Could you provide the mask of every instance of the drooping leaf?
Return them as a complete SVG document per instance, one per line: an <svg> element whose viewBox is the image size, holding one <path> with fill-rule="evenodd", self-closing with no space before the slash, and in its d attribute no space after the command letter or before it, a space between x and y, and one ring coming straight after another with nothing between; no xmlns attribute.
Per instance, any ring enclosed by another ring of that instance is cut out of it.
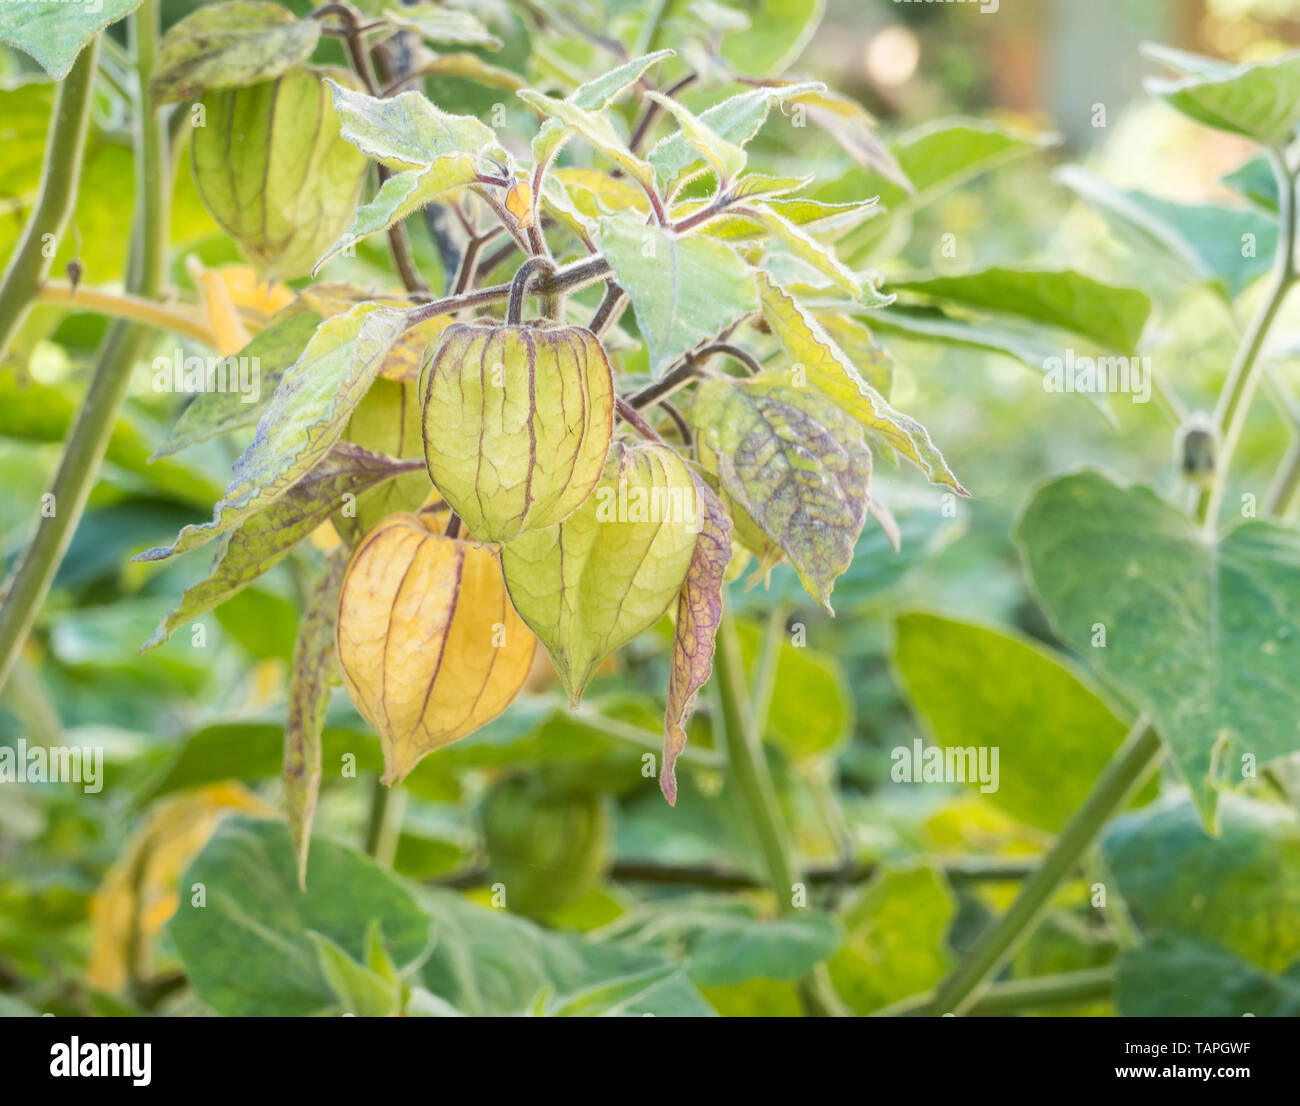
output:
<svg viewBox="0 0 1300 1106"><path fill-rule="evenodd" d="M741 381L724 378L708 379L699 384L689 416L696 429L701 464L718 475L723 489L770 540L786 553L808 592L830 612L830 595L836 577L847 568L866 518L872 462L857 421L811 388L793 387L774 372Z"/></svg>
<svg viewBox="0 0 1300 1106"><path fill-rule="evenodd" d="M677 604L676 623L667 694L664 749L659 780L662 792L670 805L675 805L677 790L675 763L687 741L685 726L693 707L696 694L710 677L716 636L723 612L722 583L732 554L730 537L732 526L722 503L706 484L692 473L696 495L701 511L701 527Z"/></svg>
<svg viewBox="0 0 1300 1106"><path fill-rule="evenodd" d="M1291 138L1300 116L1300 53L1293 52L1271 61L1244 64L1222 74L1198 74L1175 80L1148 77L1144 84L1148 92L1160 97L1181 113L1212 128L1245 136L1263 145L1282 146Z"/></svg>
<svg viewBox="0 0 1300 1106"><path fill-rule="evenodd" d="M151 549L137 556L138 560L155 561L192 549L233 529L283 495L324 458L342 434L353 409L369 389L390 347L406 326L404 313L376 304L362 304L321 324L298 360L286 372L259 423L256 438L234 466L231 483L216 506L212 522L186 526L172 545Z"/></svg>
<svg viewBox="0 0 1300 1106"><path fill-rule="evenodd" d="M323 935L360 963L365 958L367 929L372 919L379 919L394 962L403 969L418 962L429 950L430 920L407 889L367 858L329 840L317 839L313 852L312 881L305 892L298 889L296 860L287 828L279 823L232 816L226 819L182 877L181 906L167 928L199 1000L226 1016L306 1016L338 1011L338 999L321 966L311 932Z"/></svg>
<svg viewBox="0 0 1300 1106"><path fill-rule="evenodd" d="M139 8L140 0L97 0L93 3L0 3L0 40L31 55L52 78L63 81L80 51L98 32Z"/></svg>
<svg viewBox="0 0 1300 1106"><path fill-rule="evenodd" d="M690 470L676 453L665 447L614 442L603 478L587 501L559 526L527 532L502 548L502 564L510 597L519 614L546 647L574 704L601 661L661 618L680 591L693 557L702 512Z"/></svg>
<svg viewBox="0 0 1300 1106"><path fill-rule="evenodd" d="M278 319L257 335L235 357L247 359L250 368L255 367L258 387L255 393L236 390L206 390L197 394L180 415L162 446L153 455L154 459L170 455L242 427L255 425L274 394L284 373L300 356L322 320L320 315L310 311L300 311Z"/></svg>
<svg viewBox="0 0 1300 1106"><path fill-rule="evenodd" d="M194 100L209 90L244 86L276 78L291 68L308 61L320 37L320 21L313 19L299 19L280 5L256 0L230 0L200 8L171 26L161 40L156 67L150 81L150 94L155 103Z"/></svg>
<svg viewBox="0 0 1300 1106"><path fill-rule="evenodd" d="M415 6L399 6L398 0L393 0L384 10L383 19L392 26L412 31L433 44L467 46L498 50L503 44L500 38L490 32L472 12L439 4L422 4Z"/></svg>
<svg viewBox="0 0 1300 1106"><path fill-rule="evenodd" d="M332 687L339 682L335 641L339 589L348 559L341 549L329 554L315 583L299 626L293 659L284 747L283 787L291 841L297 862L298 886L305 891L310 838L321 778L321 738Z"/></svg>
<svg viewBox="0 0 1300 1106"><path fill-rule="evenodd" d="M759 271L755 277L765 320L797 367L801 366L808 383L858 420L863 426L917 465L933 482L951 487L960 494L966 494L923 426L915 420L893 408L858 372L845 353L830 337L815 318L766 274Z"/></svg>
<svg viewBox="0 0 1300 1106"><path fill-rule="evenodd" d="M601 249L630 299L640 332L648 347L651 372L657 377L686 352L715 336L736 321L759 308L749 268L732 249L722 243L695 235L680 236L666 227L648 226L633 214L601 218L598 233Z"/></svg>
<svg viewBox="0 0 1300 1106"><path fill-rule="evenodd" d="M910 292L924 297L1023 318L1053 326L1087 337L1105 348L1131 353L1136 352L1152 306L1146 294L1138 289L1107 284L1072 269L1049 270L995 267L961 274L920 276L891 280L890 290Z"/></svg>
<svg viewBox="0 0 1300 1106"><path fill-rule="evenodd" d="M889 302L888 298L881 295L868 285L865 289L861 282L835 255L834 251L765 205L757 204L746 210L752 212L751 217L795 255L828 278L835 287L855 301L869 307Z"/></svg>
<svg viewBox="0 0 1300 1106"><path fill-rule="evenodd" d="M1300 929L1294 923L1300 908L1300 823L1294 811L1282 805L1225 793L1219 805L1219 835L1207 835L1194 805L1177 792L1144 809L1119 817L1108 828L1102 843L1102 856L1135 923L1147 931L1214 940L1253 964L1270 971L1281 971L1300 957Z"/></svg>
<svg viewBox="0 0 1300 1106"><path fill-rule="evenodd" d="M1300 687L1294 679L1300 655L1300 534L1265 521L1247 521L1214 541L1206 539L1186 516L1145 488L1119 486L1098 472L1087 471L1054 480L1037 490L1015 532L1037 596L1062 639L1146 711L1190 787L1203 819L1213 826L1217 791L1240 778L1243 756L1250 754L1260 765L1300 748L1295 720L1300 714ZM1103 628L1105 648L1094 644Z"/></svg>
<svg viewBox="0 0 1300 1106"><path fill-rule="evenodd" d="M913 707L926 723L938 747L999 749L996 790L984 791L978 780L971 780L986 800L1020 820L1051 833L1058 833L1067 818L1080 806L1127 731L1095 688L1062 659L1040 646L1004 632L928 614L911 613L896 620L894 662ZM1149 784L1143 797L1150 798L1156 788Z"/></svg>
<svg viewBox="0 0 1300 1106"><path fill-rule="evenodd" d="M1060 167L1053 176L1102 213L1117 230L1122 241L1146 246L1176 277L1221 287L1231 300L1270 269L1280 233L1275 219L1248 209L1213 204L1193 205L1164 200L1139 190L1116 188L1080 167L1071 165ZM1266 163L1264 172L1273 180Z"/></svg>
<svg viewBox="0 0 1300 1106"><path fill-rule="evenodd" d="M165 617L141 651L160 645L179 627L228 600L281 561L300 542L341 507L347 495L357 495L406 471L418 470L418 464L399 462L348 443L337 443L328 455L282 496L223 538L208 577L186 591L178 607Z"/></svg>

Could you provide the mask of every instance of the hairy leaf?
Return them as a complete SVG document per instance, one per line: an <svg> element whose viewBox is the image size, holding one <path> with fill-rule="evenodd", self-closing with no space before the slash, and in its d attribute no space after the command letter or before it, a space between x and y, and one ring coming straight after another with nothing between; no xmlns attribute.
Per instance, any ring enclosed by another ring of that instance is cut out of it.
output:
<svg viewBox="0 0 1300 1106"><path fill-rule="evenodd" d="M1271 61L1241 65L1225 73L1193 75L1176 80L1149 77L1145 83L1146 90L1163 99L1185 115L1212 128L1245 136L1263 145L1282 146L1290 139L1300 118L1300 53L1293 52Z"/></svg>
<svg viewBox="0 0 1300 1106"><path fill-rule="evenodd" d="M139 8L140 0L98 0L98 3L0 3L0 40L31 55L51 77L60 81L66 77L80 51L98 32Z"/></svg>
<svg viewBox="0 0 1300 1106"><path fill-rule="evenodd" d="M1218 790L1241 778L1242 757L1249 753L1259 765L1299 749L1300 686L1294 678L1300 659L1300 533L1261 521L1246 522L1211 542L1184 515L1145 487L1121 487L1098 472L1087 471L1054 480L1037 490L1015 531L1036 593L1060 636L1147 712L1191 789L1204 821L1212 826Z"/></svg>
<svg viewBox="0 0 1300 1106"><path fill-rule="evenodd" d="M810 595L831 612L830 595L836 577L847 568L867 514L872 457L856 420L811 389L792 387L774 373L740 381L718 377L700 383L689 416L697 430L701 464L718 475L723 488L772 542L785 552Z"/></svg>
<svg viewBox="0 0 1300 1106"><path fill-rule="evenodd" d="M632 178L644 186L653 188L654 174L652 167L629 150L624 140L618 135L608 117L578 106L569 100L558 100L528 88L516 93L520 98L539 111L557 121L564 127L574 130L596 149L607 157Z"/></svg>

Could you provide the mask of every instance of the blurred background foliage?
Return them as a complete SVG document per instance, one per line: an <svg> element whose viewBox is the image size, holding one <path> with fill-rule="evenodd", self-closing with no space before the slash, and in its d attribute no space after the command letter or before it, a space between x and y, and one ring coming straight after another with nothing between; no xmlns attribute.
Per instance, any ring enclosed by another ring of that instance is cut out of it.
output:
<svg viewBox="0 0 1300 1106"><path fill-rule="evenodd" d="M895 404L921 417L974 497L948 511L941 492L878 459L875 487L901 523L900 553L870 523L828 618L781 565L766 588L732 587L747 666L776 665L764 735L783 806L811 874L808 919L775 923L741 801L726 784L707 694L693 723L675 810L640 766L658 747L668 630L645 634L600 674L577 715L562 704L547 671L497 723L423 762L400 791L377 805L378 743L340 691L330 711L308 896L291 965L228 924L241 902L218 904L204 925L167 928L183 870L227 813L200 866L225 859L259 874L241 894L292 898L292 864L283 832L244 816L277 811L286 677L313 550L307 546L216 612L142 658L136 650L202 565L134 566L128 559L205 514L238 449L223 440L148 464L183 402L153 391L141 367L89 507L19 666L0 696L0 742L103 746L107 780L96 796L67 786L5 785L0 792L0 1005L19 1013L241 1012L242 982L276 978L273 1013L317 1012L347 990L357 1010L385 1011L387 969L403 970L430 1012L606 1011L796 1013L795 980L821 960L851 1009L866 1014L929 989L950 968L1081 799L1132 718L1065 658L1028 591L1010 530L1034 482L1087 461L1171 496L1180 491L1170 422L1157 404L1114 403L1111 424L1082 397L1045 393L1039 375L1005 355L888 335ZM1252 295L1237 305L1082 199L1057 170L1072 161L1106 184L1186 205L1223 205L1256 216L1222 180L1248 157L1247 143L1200 128L1141 93L1146 39L1238 61L1265 58L1300 43L1300 5L1286 0L1005 0L995 15L971 5L828 0L823 21L792 68L861 101L897 152L937 119L965 115L1062 143L1026 142L995 171L948 178L865 235L852 262L895 274L1030 262L1073 267L1152 292L1157 313L1144 350L1192 410L1212 406ZM1096 1014L1179 1012L1205 979L1235 978L1260 1003L1294 1001L1300 980L1280 975L1300 952L1299 769L1280 772L1226 805L1223 835L1210 839L1169 779L1119 820L1006 972L1010 980L1121 964L1144 932L1161 933L1110 987L1047 1011ZM27 540L105 320L48 306L33 313L0 377L0 547L9 566ZM133 171L120 91L103 80L73 232L54 268L78 255L88 286L121 282ZM0 254L15 242L38 180L52 88L16 51L2 54ZM520 6L491 0L474 8L505 41L485 62L526 73L534 86L600 67L591 43L520 16ZM818 129L769 125L751 149L768 172L816 173L818 198L849 199L882 190L882 182ZM1001 790L891 782L891 749L937 736L944 745L1001 745ZM183 157L172 214L173 282L192 292L189 255L211 268L241 260L200 204ZM429 97L452 112L506 108L505 136L521 151L535 122L509 90L451 76L427 81ZM737 69L755 72L789 45L788 3L754 0L754 24L724 48ZM1262 491L1288 433L1272 404L1260 400L1238 458L1236 489ZM329 266L325 278L391 284L381 239ZM647 3L536 5L619 32ZM311 913L332 884L347 888L354 916L321 919ZM413 235L418 259L436 287L440 263L429 234ZM399 886L333 841L366 849L409 881ZM496 880L509 886L508 912L482 913ZM1095 909L1088 887L1102 877L1122 900ZM1300 305L1292 300L1277 341L1294 347ZM682 24L714 17L705 4L673 7ZM420 910L436 918L433 954L418 936ZM394 964L368 945L377 919ZM682 94L689 107L718 98L717 88ZM1298 388L1296 362L1281 358L1278 377ZM163 3L167 24L199 5Z"/></svg>

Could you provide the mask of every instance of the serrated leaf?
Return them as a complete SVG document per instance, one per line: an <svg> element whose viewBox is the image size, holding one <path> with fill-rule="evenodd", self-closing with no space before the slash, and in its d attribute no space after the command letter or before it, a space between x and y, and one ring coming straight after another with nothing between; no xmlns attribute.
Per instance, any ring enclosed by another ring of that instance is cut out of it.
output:
<svg viewBox="0 0 1300 1106"><path fill-rule="evenodd" d="M925 275L892 280L889 288L956 304L1029 319L1081 335L1106 348L1131 353L1136 352L1152 306L1149 298L1142 290L1107 284L1072 269L1041 270L1037 269L994 267L955 275Z"/></svg>
<svg viewBox="0 0 1300 1106"><path fill-rule="evenodd" d="M875 342L871 328L852 316L826 313L818 313L815 317L826 332L845 353L867 382L887 399L892 389L894 361L889 353Z"/></svg>
<svg viewBox="0 0 1300 1106"><path fill-rule="evenodd" d="M1212 826L1218 789L1231 785L1246 752L1261 764L1300 749L1300 686L1294 678L1300 659L1300 534L1264 521L1243 522L1216 541L1208 540L1183 514L1144 487L1118 485L1096 471L1061 477L1039 488L1015 530L1037 596L1060 636L1147 712L1192 791L1204 821ZM1097 625L1106 628L1106 648L1092 647Z"/></svg>
<svg viewBox="0 0 1300 1106"><path fill-rule="evenodd" d="M289 687L289 708L285 732L282 782L290 836L297 861L298 885L305 891L311 831L320 784L322 734L332 688L340 682L335 643L339 590L348 558L341 548L331 553L314 583L298 628Z"/></svg>
<svg viewBox="0 0 1300 1106"><path fill-rule="evenodd" d="M602 111L621 93L639 80L650 67L675 53L672 49L665 49L634 58L610 71L580 85L564 99L579 109L592 112ZM548 119L542 126L533 141L532 148L537 165L546 165L563 144L569 132L565 124L559 119Z"/></svg>
<svg viewBox="0 0 1300 1106"><path fill-rule="evenodd" d="M99 0L95 3L0 3L0 40L31 55L51 77L60 81L66 77L80 51L98 32L128 15L139 7L141 0Z"/></svg>
<svg viewBox="0 0 1300 1106"><path fill-rule="evenodd" d="M731 181L742 172L746 163L746 155L743 149L723 139L679 102L657 92L647 92L647 97L673 116L680 126L682 136L689 146L700 154L712 167L719 183Z"/></svg>
<svg viewBox="0 0 1300 1106"><path fill-rule="evenodd" d="M474 182L478 172L476 154L467 152L441 156L428 168L407 170L393 174L384 181L373 199L359 208L351 225L340 237L314 264L313 276L333 257L369 235L386 230L447 192Z"/></svg>
<svg viewBox="0 0 1300 1106"><path fill-rule="evenodd" d="M322 460L339 439L353 410L378 374L388 350L405 328L405 313L375 304L362 304L321 324L299 359L287 370L259 424L254 441L235 464L231 480L209 523L185 526L172 545L150 549L133 559L153 562L189 550L230 531L281 497Z"/></svg>
<svg viewBox="0 0 1300 1106"><path fill-rule="evenodd" d="M762 271L755 276L765 320L797 366L801 366L809 384L823 393L835 404L855 417L869 431L912 461L935 483L946 485L961 494L966 494L925 429L919 422L893 408L859 373L842 349L834 342L813 316Z"/></svg>
<svg viewBox="0 0 1300 1106"><path fill-rule="evenodd" d="M652 168L629 150L625 141L618 135L608 117L580 107L568 100L558 100L529 89L523 89L516 94L531 106L581 135L590 145L603 154L644 187L653 187L654 173Z"/></svg>
<svg viewBox="0 0 1300 1106"><path fill-rule="evenodd" d="M700 113L698 121L721 140L742 149L758 132L767 118L771 105L785 102L807 92L826 90L819 81L806 83L782 86L767 86L737 94ZM683 133L679 132L661 139L649 152L648 161L654 168L654 176L663 193L670 196L688 180L702 170L702 157L691 145Z"/></svg>
<svg viewBox="0 0 1300 1106"><path fill-rule="evenodd" d="M756 197L771 197L780 196L805 188L815 180L815 174L794 178L773 177L756 173L749 173L735 183L731 190L733 197L738 200Z"/></svg>
<svg viewBox="0 0 1300 1106"><path fill-rule="evenodd" d="M546 647L575 705L595 669L604 659L660 619L678 595L690 565L700 524L700 505L695 496L695 482L684 461L670 448L614 441L603 478L585 504L559 525L526 533L502 547L502 567L514 608Z"/></svg>
<svg viewBox="0 0 1300 1106"><path fill-rule="evenodd" d="M233 88L273 79L291 68L308 61L320 37L320 21L312 19L300 20L280 5L252 0L232 0L198 9L171 26L161 40L156 68L150 81L150 96L157 103L192 100L211 89Z"/></svg>
<svg viewBox="0 0 1300 1106"><path fill-rule="evenodd" d="M675 764L687 741L685 727L693 707L696 694L711 675L716 636L723 612L723 581L732 553L731 538L732 524L721 502L704 481L692 472L701 525L690 564L678 600L667 697L663 759L659 778L662 792L670 805L675 805L677 790Z"/></svg>
<svg viewBox="0 0 1300 1106"><path fill-rule="evenodd" d="M154 459L173 454L241 427L255 425L271 399L284 373L299 357L322 320L320 315L310 311L300 311L280 318L273 322L236 355L257 366L258 392L256 396L235 390L199 392L181 413L164 443L153 455Z"/></svg>
<svg viewBox="0 0 1300 1106"><path fill-rule="evenodd" d="M411 462L403 463L349 443L337 443L328 455L274 503L252 516L223 540L207 578L186 590L179 605L163 619L149 640L141 648L142 652L165 642L177 628L223 603L271 569L343 504L345 494L357 495L406 471L417 471L421 466Z"/></svg>
<svg viewBox="0 0 1300 1106"><path fill-rule="evenodd" d="M667 227L645 225L635 214L601 218L597 235L601 249L631 300L637 323L648 348L651 373L657 377L682 355L758 308L749 268L729 246L697 235L680 236Z"/></svg>
<svg viewBox="0 0 1300 1106"><path fill-rule="evenodd" d="M1160 97L1181 113L1212 128L1245 136L1263 145L1282 146L1290 139L1300 118L1300 53L1293 52L1271 61L1241 65L1224 74L1199 74L1176 80L1149 77L1144 83L1149 93Z"/></svg>
<svg viewBox="0 0 1300 1106"><path fill-rule="evenodd" d="M868 306L875 306L890 301L868 285L865 289L858 279L836 256L831 248L824 245L771 209L760 203L746 209L749 217L778 239L795 255L828 278L831 283L854 300Z"/></svg>
<svg viewBox="0 0 1300 1106"><path fill-rule="evenodd" d="M341 121L341 135L367 156L395 171L432 167L440 158L462 155L493 157L502 162L508 160L493 130L474 117L442 112L420 93L411 91L384 100L346 88L331 79L328 83Z"/></svg>
<svg viewBox="0 0 1300 1106"><path fill-rule="evenodd" d="M713 378L699 384L689 416L698 433L697 440L702 465L717 473L723 488L770 539L786 553L809 594L831 613L830 596L835 578L847 568L866 518L872 460L858 421L810 388L792 387L774 373L743 380Z"/></svg>

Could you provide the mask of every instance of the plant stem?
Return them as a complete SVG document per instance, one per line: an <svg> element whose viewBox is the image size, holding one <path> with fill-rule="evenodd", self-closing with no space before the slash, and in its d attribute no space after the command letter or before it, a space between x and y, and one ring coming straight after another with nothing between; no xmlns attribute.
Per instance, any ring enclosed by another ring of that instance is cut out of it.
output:
<svg viewBox="0 0 1300 1106"><path fill-rule="evenodd" d="M389 787L376 778L373 785L366 835L365 852L384 866L391 866L396 851L405 803L406 793L396 787Z"/></svg>
<svg viewBox="0 0 1300 1106"><path fill-rule="evenodd" d="M804 882L788 831L781 817L779 801L761 747L760 736L754 729L748 688L743 669L735 626L729 611L724 613L717 637L714 668L731 778L740 792L751 820L780 914L787 917L798 915L794 900L796 885ZM840 1012L841 1005L824 971L809 976L800 982L800 996L807 1013L814 1016L834 1016Z"/></svg>
<svg viewBox="0 0 1300 1106"><path fill-rule="evenodd" d="M966 1013L973 1015L1006 1015L1024 1010L1076 1005L1109 997L1114 988L1114 971L1111 966L1101 967L1007 982L990 986ZM871 1017L900 1017L924 1014L933 1000L928 993L899 1001L872 1013Z"/></svg>
<svg viewBox="0 0 1300 1106"><path fill-rule="evenodd" d="M54 514L43 518L0 607L0 687L5 683L17 653L27 637L73 535L92 488L135 363L150 332L134 322L116 321L98 354L92 380L65 445L52 488ZM157 0L146 0L128 21L142 100L137 106L136 151L137 190L128 285L133 296L155 298L161 289L165 266L168 201L165 121L148 106L147 92L159 38Z"/></svg>
<svg viewBox="0 0 1300 1106"><path fill-rule="evenodd" d="M48 274L52 258L43 247L45 235L52 235L56 243L61 239L75 205L82 166L98 52L101 35L96 35L78 56L66 78L59 84L50 120L38 200L0 282L0 360L5 356L14 334L26 316L35 293Z"/></svg>
<svg viewBox="0 0 1300 1106"><path fill-rule="evenodd" d="M1266 296L1244 334L1215 411L1215 422L1221 436L1212 481L1201 493L1197 505L1197 518L1205 527L1213 529L1233 455L1240 438L1260 373L1260 354L1269 331L1296 278L1295 256L1297 225L1295 181L1280 152L1269 148L1266 152L1272 166L1278 189L1280 234Z"/></svg>
<svg viewBox="0 0 1300 1106"><path fill-rule="evenodd" d="M217 342L215 335L201 317L195 313L178 310L132 294L108 292L80 286L74 291L68 282L46 281L34 298L36 303L61 305L80 310L141 323L153 329L169 331L193 338L215 349Z"/></svg>
<svg viewBox="0 0 1300 1106"><path fill-rule="evenodd" d="M955 969L935 991L930 1013L935 1015L951 1012L959 1015L967 1013L989 979L1013 956L1049 903L1049 899L1099 833L1104 823L1131 798L1157 764L1162 748L1161 741L1144 716L1138 719L1097 781L1087 799L1069 821L1039 868L1022 884L1020 892L1006 913L980 936Z"/></svg>

